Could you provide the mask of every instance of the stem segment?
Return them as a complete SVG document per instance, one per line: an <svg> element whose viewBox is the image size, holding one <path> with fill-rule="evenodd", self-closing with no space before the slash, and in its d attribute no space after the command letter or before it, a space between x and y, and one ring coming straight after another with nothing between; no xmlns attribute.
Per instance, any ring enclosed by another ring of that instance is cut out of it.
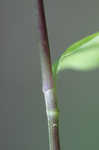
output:
<svg viewBox="0 0 99 150"><path fill-rule="evenodd" d="M59 135L59 122L58 124L59 118L59 113L58 109L57 104L56 92L54 87L55 87L53 79L52 70L51 59L50 54L50 50L49 46L47 30L45 16L44 9L43 0L37 0L38 18L39 23L40 41L40 53L41 63L42 81L42 90L44 94L45 102L46 106L46 110L48 121L49 136L49 140L50 150L60 150Z"/></svg>

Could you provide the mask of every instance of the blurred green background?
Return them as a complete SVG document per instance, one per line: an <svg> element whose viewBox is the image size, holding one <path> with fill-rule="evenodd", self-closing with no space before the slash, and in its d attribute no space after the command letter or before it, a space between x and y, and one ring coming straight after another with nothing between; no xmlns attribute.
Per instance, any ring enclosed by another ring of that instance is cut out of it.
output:
<svg viewBox="0 0 99 150"><path fill-rule="evenodd" d="M0 149L3 150L44 150L44 149L48 150L48 139L47 124L44 101L41 88L41 78L40 71L39 50L38 45L39 39L39 35L37 25L37 19L36 0L0 0ZM66 71L60 74L59 73L57 84L57 91L60 110L60 127L61 149L64 150L95 150L99 149L99 70L98 70L85 73L72 71ZM99 31L99 0L60 0L62 1L54 0L45 0L46 13L48 28L52 59L52 61L60 55L69 45L86 36L92 33Z"/></svg>

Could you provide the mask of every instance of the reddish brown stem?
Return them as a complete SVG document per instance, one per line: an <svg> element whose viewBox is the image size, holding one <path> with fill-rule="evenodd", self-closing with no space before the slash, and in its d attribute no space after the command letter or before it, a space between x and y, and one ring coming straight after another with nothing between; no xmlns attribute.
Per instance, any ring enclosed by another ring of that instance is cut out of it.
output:
<svg viewBox="0 0 99 150"><path fill-rule="evenodd" d="M49 44L48 39L47 28L46 24L45 15L44 9L43 0L37 0L38 16L39 27L40 37L40 53L41 63L42 81L42 89L44 94L46 106L46 109L48 121L49 137L50 150L60 150L59 133L59 126L58 122L59 118L59 113L57 105L56 92L54 88L54 84L52 72L50 52Z"/></svg>
<svg viewBox="0 0 99 150"><path fill-rule="evenodd" d="M37 0L38 12L38 17L39 27L40 37L40 41L41 51L43 52L40 52L44 54L41 54L45 56L42 56L46 58L42 58L47 60L43 60L42 59L43 63L41 62L42 67L45 69L46 66L47 76L45 74L45 70L43 71L42 72L42 78L43 76L42 82L44 82L43 85L43 89L46 90L52 88L53 88L54 84L53 86L52 72L51 67L51 62L50 51L48 38L47 29L45 17L44 7L43 0Z"/></svg>

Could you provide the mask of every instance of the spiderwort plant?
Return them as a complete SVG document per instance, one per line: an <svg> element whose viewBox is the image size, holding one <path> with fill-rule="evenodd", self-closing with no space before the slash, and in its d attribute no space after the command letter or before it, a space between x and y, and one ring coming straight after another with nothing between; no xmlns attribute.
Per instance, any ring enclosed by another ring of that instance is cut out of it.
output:
<svg viewBox="0 0 99 150"><path fill-rule="evenodd" d="M38 18L39 29L40 37L40 55L41 63L42 83L42 89L44 96L46 106L46 110L48 122L49 136L49 140L50 150L60 150L59 130L59 111L57 103L56 88L56 78L58 73L66 69L71 69L85 71L91 70L96 68L99 67L99 33L95 33L79 41L72 45L68 48L66 50L55 62L52 66L51 62L50 51L48 37L46 23L44 8L43 0L37 0Z"/></svg>

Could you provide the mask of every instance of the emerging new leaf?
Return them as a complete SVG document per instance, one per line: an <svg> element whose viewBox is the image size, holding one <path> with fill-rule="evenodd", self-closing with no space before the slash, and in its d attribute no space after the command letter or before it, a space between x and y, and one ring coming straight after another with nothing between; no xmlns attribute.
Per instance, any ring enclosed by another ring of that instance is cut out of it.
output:
<svg viewBox="0 0 99 150"><path fill-rule="evenodd" d="M93 34L77 42L68 48L67 49L53 65L53 68L52 66L54 76L56 76L57 73L63 70L68 69L80 70L85 71L97 68L98 66L99 68L99 32L94 34Z"/></svg>

